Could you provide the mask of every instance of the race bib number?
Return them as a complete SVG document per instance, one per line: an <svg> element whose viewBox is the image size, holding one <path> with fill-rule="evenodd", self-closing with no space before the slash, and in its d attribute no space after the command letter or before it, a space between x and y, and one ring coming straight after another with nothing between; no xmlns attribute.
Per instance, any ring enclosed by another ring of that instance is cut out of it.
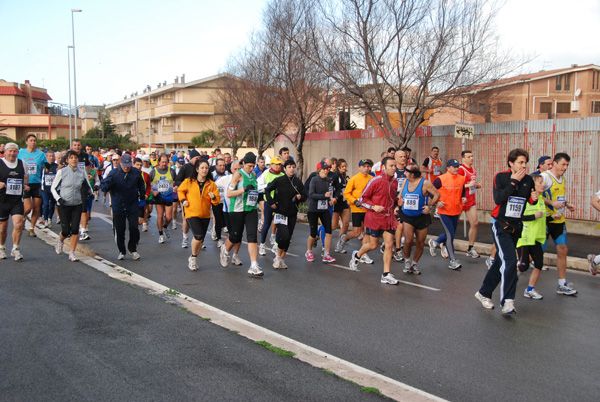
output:
<svg viewBox="0 0 600 402"><path fill-rule="evenodd" d="M224 200L225 196L225 189L220 187L218 189L221 200L222 201Z"/></svg>
<svg viewBox="0 0 600 402"><path fill-rule="evenodd" d="M404 200L404 209L409 210L417 211L419 206L419 198L418 194L406 194Z"/></svg>
<svg viewBox="0 0 600 402"><path fill-rule="evenodd" d="M433 170L433 174L436 176L442 175L441 174L442 167L438 165L437 165L435 166L434 166Z"/></svg>
<svg viewBox="0 0 600 402"><path fill-rule="evenodd" d="M256 190L252 190L248 192L247 202L247 206L253 207L257 205L259 192Z"/></svg>
<svg viewBox="0 0 600 402"><path fill-rule="evenodd" d="M161 193L165 193L169 190L170 184L168 180L159 180L157 183L157 191Z"/></svg>
<svg viewBox="0 0 600 402"><path fill-rule="evenodd" d="M19 196L22 195L23 189L23 180L21 179L8 178L7 180L6 187L6 194L9 195L15 195Z"/></svg>
<svg viewBox="0 0 600 402"><path fill-rule="evenodd" d="M326 200L318 200L317 209L321 210L325 210L328 209L328 201Z"/></svg>
<svg viewBox="0 0 600 402"><path fill-rule="evenodd" d="M37 173L37 163L33 162L29 162L28 164L27 162L27 173L30 175L36 175Z"/></svg>
<svg viewBox="0 0 600 402"><path fill-rule="evenodd" d="M557 201L564 204L566 199L566 197L564 196L557 196ZM564 214L565 212L565 208L559 208L558 210L557 208L557 213Z"/></svg>
<svg viewBox="0 0 600 402"><path fill-rule="evenodd" d="M469 187L469 195L472 195L476 193L477 187L478 186L471 186L473 187ZM472 181L476 181L476 176L474 175L470 177Z"/></svg>
<svg viewBox="0 0 600 402"><path fill-rule="evenodd" d="M84 171L85 171L85 162L78 162L77 167L78 165L78 168Z"/></svg>
<svg viewBox="0 0 600 402"><path fill-rule="evenodd" d="M275 225L279 224L286 225L288 224L288 217L284 215L276 213L274 216L274 223Z"/></svg>
<svg viewBox="0 0 600 402"><path fill-rule="evenodd" d="M407 178L397 178L398 184L398 190L400 190L406 179Z"/></svg>
<svg viewBox="0 0 600 402"><path fill-rule="evenodd" d="M334 194L334 190L333 186L329 186L328 190L330 193L330 198L333 198Z"/></svg>
<svg viewBox="0 0 600 402"><path fill-rule="evenodd" d="M44 176L44 180L45 186L51 186L54 180L56 175L54 174L47 174Z"/></svg>
<svg viewBox="0 0 600 402"><path fill-rule="evenodd" d="M511 196L508 200L506 208L506 214L505 212L506 217L515 218L521 218L522 214L524 210L526 199L521 197L517 197Z"/></svg>

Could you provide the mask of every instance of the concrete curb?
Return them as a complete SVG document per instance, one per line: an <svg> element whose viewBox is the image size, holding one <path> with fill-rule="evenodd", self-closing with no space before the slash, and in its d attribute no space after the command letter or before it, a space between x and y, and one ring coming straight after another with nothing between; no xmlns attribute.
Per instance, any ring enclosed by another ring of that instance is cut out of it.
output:
<svg viewBox="0 0 600 402"><path fill-rule="evenodd" d="M567 256L567 268L587 272L589 269L589 264L587 259ZM489 256L491 254L492 246L491 244L475 242L475 248L480 254ZM550 266L555 267L557 258L556 254L548 253L544 253L544 264ZM454 244L455 250L465 252L468 250L468 241L455 239ZM426 243L431 239L436 239L438 236L428 235Z"/></svg>
<svg viewBox="0 0 600 402"><path fill-rule="evenodd" d="M202 302L183 293L171 289L99 256L91 257L79 251L75 251L79 262L122 282L137 287L148 294L161 298L167 303L174 304L204 319L209 319L214 324L236 333L253 341L265 341L276 347L295 353L295 358L317 368L329 371L344 379L353 381L363 387L374 387L387 397L397 401L416 402L445 402L444 399L345 360L280 334ZM55 246L58 235L50 230L36 227L35 231L39 239L51 246Z"/></svg>

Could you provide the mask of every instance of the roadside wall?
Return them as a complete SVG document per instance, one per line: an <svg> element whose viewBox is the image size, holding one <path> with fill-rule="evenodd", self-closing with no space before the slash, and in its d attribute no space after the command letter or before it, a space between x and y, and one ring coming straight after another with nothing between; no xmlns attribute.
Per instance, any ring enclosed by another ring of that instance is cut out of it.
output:
<svg viewBox="0 0 600 402"><path fill-rule="evenodd" d="M479 180L483 187L478 192L477 201L480 209L490 211L494 208L492 195L493 177L499 171L507 169L506 156L510 150L518 147L526 149L530 153L529 170L534 172L539 157L543 155L553 155L558 152L567 152L571 157L571 162L566 174L568 186L567 200L576 206L576 211L568 214L569 222L569 229L576 233L600 236L599 213L592 208L590 202L592 195L600 189L600 118L583 118L578 119L544 120L475 124L475 136L473 140L466 140L465 148L473 151ZM387 149L390 145L379 128L363 130L314 133L308 134L305 144L305 161L304 178L313 170L324 155L347 159L349 166L349 172L352 176L358 172L357 163L362 158L370 158L378 162L381 153ZM421 127L409 143L414 158L420 163L427 157L432 146L440 147L440 155L445 162L452 157L461 160L460 155L462 148L461 139L453 138L454 126L436 126L432 127ZM275 150L287 145L294 157L295 150L288 141L278 141L275 145ZM489 214L484 214L484 220L488 220Z"/></svg>

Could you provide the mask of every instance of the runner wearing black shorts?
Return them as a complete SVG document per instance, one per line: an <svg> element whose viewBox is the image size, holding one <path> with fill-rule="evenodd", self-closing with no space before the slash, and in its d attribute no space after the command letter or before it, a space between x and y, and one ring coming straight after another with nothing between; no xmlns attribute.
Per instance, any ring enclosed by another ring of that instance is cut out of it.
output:
<svg viewBox="0 0 600 402"><path fill-rule="evenodd" d="M421 176L421 172L418 166L413 162L409 162L406 168L406 178L399 192L399 215L404 227L405 242L404 247L405 267L402 272L417 275L421 273L417 267L418 262L422 255L427 234L428 227L431 223L430 207L439 200L439 193L432 183ZM411 262L411 257L413 242L416 234L416 245L414 254Z"/></svg>
<svg viewBox="0 0 600 402"><path fill-rule="evenodd" d="M7 259L5 244L7 239L8 227L8 219L12 215L13 227L12 237L13 243L11 254L16 260L24 259L19 248L24 222L24 207L22 198L24 190L29 190L28 184L28 175L23 162L17 158L18 150L17 144L13 143L8 143L5 147L5 155L3 159L0 159L0 259Z"/></svg>

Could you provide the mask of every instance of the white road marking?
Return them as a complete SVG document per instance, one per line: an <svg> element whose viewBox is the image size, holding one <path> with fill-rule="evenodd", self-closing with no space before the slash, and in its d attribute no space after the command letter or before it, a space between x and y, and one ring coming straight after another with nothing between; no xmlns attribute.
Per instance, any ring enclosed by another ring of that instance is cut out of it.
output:
<svg viewBox="0 0 600 402"><path fill-rule="evenodd" d="M241 335L254 341L265 341L277 347L294 352L297 359L319 368L330 371L341 377L355 382L363 386L377 388L383 395L398 401L446 401L441 398L332 355L260 326L195 299L182 293L166 296L177 302L191 312L203 318L210 318L211 322L231 331L237 331ZM100 257L93 258L78 252L75 253L81 262L111 277L147 290L150 293L163 296L171 289ZM37 236L51 246L55 245L58 235L47 229L36 229Z"/></svg>
<svg viewBox="0 0 600 402"><path fill-rule="evenodd" d="M110 224L112 228L113 221L112 223L112 217L109 215L97 212L93 211L95 212L92 212L92 217L97 217L106 222Z"/></svg>

